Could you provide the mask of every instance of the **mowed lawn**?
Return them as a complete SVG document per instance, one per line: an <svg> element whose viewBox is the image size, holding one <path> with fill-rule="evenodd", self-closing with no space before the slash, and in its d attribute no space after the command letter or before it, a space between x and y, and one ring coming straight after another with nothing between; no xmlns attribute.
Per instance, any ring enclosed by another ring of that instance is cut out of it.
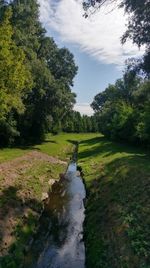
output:
<svg viewBox="0 0 150 268"><path fill-rule="evenodd" d="M76 141L80 141L96 137L99 134L92 134L94 133L88 134L67 134L61 133L63 134L56 135L48 134L44 142L40 144L29 146L10 148L6 148L0 149L0 163L22 156L34 150L36 150L49 155L60 158L61 160L65 160L72 155L72 147Z"/></svg>
<svg viewBox="0 0 150 268"><path fill-rule="evenodd" d="M136 268L150 268L150 155L143 150L137 147L117 143L109 141L104 136L100 136L84 140L80 142L78 158L79 158L79 163L82 167L87 188L87 192L88 196L86 204L85 239L86 244L87 268Z"/></svg>

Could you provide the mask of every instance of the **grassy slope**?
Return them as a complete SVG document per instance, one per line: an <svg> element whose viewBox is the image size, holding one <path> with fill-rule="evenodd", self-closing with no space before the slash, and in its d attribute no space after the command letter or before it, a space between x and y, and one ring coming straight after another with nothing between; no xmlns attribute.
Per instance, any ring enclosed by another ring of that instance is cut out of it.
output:
<svg viewBox="0 0 150 268"><path fill-rule="evenodd" d="M101 136L81 141L79 148L79 163L83 169L88 192L88 198L86 206L85 238L87 253L87 268L106 268L150 268L150 178L150 157L143 151L137 148L111 142Z"/></svg>
<svg viewBox="0 0 150 268"><path fill-rule="evenodd" d="M56 136L48 135L44 143L24 148L8 148L0 150L0 163L6 164L5 170L0 175L0 216L3 220L2 224L0 227L0 250L3 249L3 256L0 260L0 268L3 267L19 268L22 262L24 249L34 231L36 231L36 225L42 206L41 198L42 192L47 192L49 187L48 183L49 179L59 179L59 174L65 172L67 166L57 163L52 163L43 159L35 159L29 158L29 153L36 151L43 153L68 162L72 154L75 141L89 138L96 136L87 134L83 135L77 134L61 134ZM9 255L7 250L4 250L5 246L3 246L4 236L6 236L6 248L9 249ZM26 156L26 159L22 159L21 156ZM16 162L12 164L11 160L16 161ZM11 171L14 173L12 177ZM12 243L8 240L12 239ZM8 169L6 168L8 163Z"/></svg>
<svg viewBox="0 0 150 268"><path fill-rule="evenodd" d="M48 183L49 179L59 179L59 174L65 172L66 166L58 163L52 163L42 160L37 159L36 161L29 159L32 163L32 165L26 161L22 161L22 156L27 155L34 150L44 153L62 160L67 161L72 153L73 147L72 143L67 142L66 136L62 135L58 136L54 136L49 135L44 143L36 146L24 148L7 148L0 151L0 163L5 162L9 164L10 162L18 157L18 162L12 170L14 173L15 178L12 185L7 182L9 179L6 169L6 175L8 179L5 178L5 171L0 177L0 188L1 192L0 201L0 211L4 221L4 225L0 227L1 234L0 249L5 249L1 242L4 239L3 234L8 233L9 224L8 221L12 221L13 228L12 233L12 241L13 241L9 247L5 246L10 250L8 255L6 250L3 254L3 256L0 261L0 267L9 267L13 268L20 267L21 263L22 263L24 247L28 242L31 236L36 229L36 225L39 214L42 208L42 204L41 200L42 192L47 192L49 187ZM22 164L20 169L20 160ZM9 234L8 237L6 241L9 240ZM23 168L25 164L27 167Z"/></svg>

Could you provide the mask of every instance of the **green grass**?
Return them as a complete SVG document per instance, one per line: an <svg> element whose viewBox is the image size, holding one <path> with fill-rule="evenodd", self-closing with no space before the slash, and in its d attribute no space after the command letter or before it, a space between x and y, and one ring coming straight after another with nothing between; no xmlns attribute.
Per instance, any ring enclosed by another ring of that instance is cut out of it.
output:
<svg viewBox="0 0 150 268"><path fill-rule="evenodd" d="M85 240L86 246L87 268L150 268L150 203L149 199L150 195L150 156L143 150L137 147L112 142L98 134L62 134L54 136L49 134L45 142L29 148L16 148L0 150L0 163L23 155L33 150L37 150L60 159L68 161L72 154L74 145L79 141L78 163L83 169L85 182L87 189L86 214L85 227ZM33 198L31 206L31 210L25 222L18 220L15 232L17 239L15 244L10 250L10 254L6 257L4 267L19 267L18 262L22 259L23 243L24 245L35 228L36 216L34 210L41 207L40 196L41 191L46 191L47 184L49 177L54 178L58 178L58 174L64 172L66 167L55 164L52 165L42 162L37 165L31 167L24 172L23 171L17 179L13 189L5 189L4 194L6 203L16 198L16 202L20 202L19 192L22 188L31 191ZM41 178L44 178L44 183L41 183ZM17 255L16 259L9 257ZM0 183L4 178L0 177Z"/></svg>
<svg viewBox="0 0 150 268"><path fill-rule="evenodd" d="M15 163L15 166L12 171L16 177L13 181L13 185L6 180L6 184L3 183L5 175L0 176L0 191L1 189L0 206L1 212L3 216L3 222L7 221L9 214L13 212L13 216L12 220L15 221L15 225L12 230L13 242L8 251L0 260L0 268L20 268L23 261L25 247L29 242L32 235L35 231L40 213L43 206L41 199L42 193L48 192L50 186L48 183L49 179L58 179L60 173L64 173L66 170L66 165L58 163L53 163L38 159L24 169L25 159L22 162L22 168ZM54 157L68 162L73 153L74 146L77 140L87 139L96 135L84 134L61 134L53 136L49 134L43 143L28 147L20 148L9 148L0 150L0 162L6 162L22 156L34 150L47 154ZM0 226L0 230L2 233L2 238L5 233L5 223L2 230ZM24 206L27 210L26 216L24 218ZM0 246L2 241L0 237Z"/></svg>
<svg viewBox="0 0 150 268"><path fill-rule="evenodd" d="M88 196L86 207L85 236L87 259L87 268L93 267L98 268L150 268L150 203L150 156L142 149L109 141L102 136L100 136L81 141L79 148L79 163L82 167L84 172L84 176L87 188Z"/></svg>
<svg viewBox="0 0 150 268"><path fill-rule="evenodd" d="M72 145L73 147L76 143L77 142L98 136L98 133L97 135L95 134L75 134L73 133L67 134L62 133L58 135L50 135L52 134L47 135L46 141L43 143L39 145L34 146L34 149L40 150L41 152L46 153L49 155L57 157L62 160L64 160L69 159L72 155Z"/></svg>
<svg viewBox="0 0 150 268"><path fill-rule="evenodd" d="M79 141L90 138L95 137L95 134L67 134L61 133L63 134L56 135L48 134L45 140L43 143L31 146L27 146L20 148L8 148L0 149L0 163L11 160L18 157L22 156L27 153L33 150L37 150L39 151L58 158L64 160L68 160L68 159L72 154L72 145L73 147L75 141Z"/></svg>
<svg viewBox="0 0 150 268"><path fill-rule="evenodd" d="M5 149L0 149L0 163L11 160L15 158L23 156L24 154L30 151L30 150L26 148L27 149L15 148L3 148Z"/></svg>

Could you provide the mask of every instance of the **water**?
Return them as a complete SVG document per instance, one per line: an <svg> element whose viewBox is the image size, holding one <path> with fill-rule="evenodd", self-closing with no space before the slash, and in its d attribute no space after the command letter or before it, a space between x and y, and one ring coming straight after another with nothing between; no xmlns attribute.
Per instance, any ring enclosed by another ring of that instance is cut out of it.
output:
<svg viewBox="0 0 150 268"><path fill-rule="evenodd" d="M41 218L40 222L40 226L37 234L31 247L30 251L27 255L25 259L24 267L33 268L85 268L85 249L83 239L83 231L84 211L85 211L84 207L83 200L86 194L84 185L82 180L77 171L75 163L71 163L68 168L65 178L63 178L58 182L53 185L52 190L49 194L49 199L45 206L45 210Z"/></svg>

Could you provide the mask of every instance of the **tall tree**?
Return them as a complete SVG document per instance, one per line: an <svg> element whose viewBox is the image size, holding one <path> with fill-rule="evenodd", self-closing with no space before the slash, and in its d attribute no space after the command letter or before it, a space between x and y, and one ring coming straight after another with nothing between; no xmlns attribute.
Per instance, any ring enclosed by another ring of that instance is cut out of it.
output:
<svg viewBox="0 0 150 268"><path fill-rule="evenodd" d="M14 128L15 124L10 122L14 121L11 114L11 121L9 116L12 111L17 111L17 113L23 113L25 107L23 103L23 98L25 98L28 92L32 86L32 81L31 74L29 70L25 59L25 55L22 49L16 46L15 42L12 40L13 34L13 29L11 25L10 21L12 14L11 8L7 8L5 12L2 20L0 24L0 37L1 35L0 42L0 110L1 132L1 136L7 136L6 132L15 134ZM0 140L3 142L3 139Z"/></svg>
<svg viewBox="0 0 150 268"><path fill-rule="evenodd" d="M95 118L100 132L113 139L118 140L124 140L130 142L139 142L144 145L150 144L150 119L149 121L150 115L150 81L146 78L144 79L137 75L130 67L127 67L125 71L122 79L117 80L114 85L109 85L104 91L100 93L95 96L93 101L92 106L95 112Z"/></svg>
<svg viewBox="0 0 150 268"><path fill-rule="evenodd" d="M24 1L25 0L13 0L10 4L12 8L13 12L12 19L11 21L14 29L14 38L17 45L22 47L24 50L29 59L30 60L36 57L41 43L41 39L44 35L46 31L45 30L42 26L40 21L39 20L39 6L37 0L31 0L33 1L28 0Z"/></svg>
<svg viewBox="0 0 150 268"><path fill-rule="evenodd" d="M45 30L42 26L39 19L39 6L37 0L14 0L10 1L1 1L1 6L0 11L1 19L0 36L1 34L0 45L1 50L0 53L0 85L1 89L0 94L0 117L4 119L3 129L7 129L9 124L11 130L16 129L17 135L20 135L19 142L29 140L42 139L47 131L60 127L67 117L67 113L71 111L75 102L75 95L71 90L73 83L73 79L77 72L77 68L75 64L73 55L65 48L59 49L53 39L45 36ZM2 128L0 128L0 136L2 133ZM6 131L10 135L10 131ZM2 139L4 141L4 134ZM5 14L6 18L2 15Z"/></svg>
<svg viewBox="0 0 150 268"><path fill-rule="evenodd" d="M22 101L22 97L27 93L26 89L31 87L32 83L31 82L31 76L26 64L25 60L25 56L22 49L18 48L15 43L12 39L13 34L13 30L10 23L11 13L12 15L11 8L5 11L4 19L1 23L0 28L0 37L1 35L0 42L0 118L2 118L14 108L19 112L23 112L24 106Z"/></svg>
<svg viewBox="0 0 150 268"><path fill-rule="evenodd" d="M29 64L31 70L34 83L33 87L24 102L26 110L23 116L19 117L19 129L21 133L21 137L25 140L29 137L33 139L42 139L46 131L52 129L57 128L57 125L61 126L61 122L64 118L67 110L72 109L75 100L75 96L71 91L70 87L73 83L73 79L77 71L77 67L75 65L73 55L66 49L59 49L52 38L45 36L45 29L43 29L39 20L39 7L36 0L30 1L14 0L11 4L13 12L12 23L15 30L14 38L18 46L19 46L23 49Z"/></svg>

